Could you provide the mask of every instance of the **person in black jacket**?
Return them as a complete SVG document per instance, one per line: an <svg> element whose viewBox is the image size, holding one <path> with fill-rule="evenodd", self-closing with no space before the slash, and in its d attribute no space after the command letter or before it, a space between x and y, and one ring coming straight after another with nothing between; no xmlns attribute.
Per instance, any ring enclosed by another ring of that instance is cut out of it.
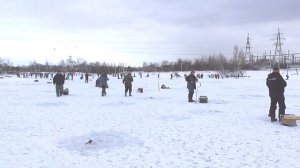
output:
<svg viewBox="0 0 300 168"><path fill-rule="evenodd" d="M53 80L53 84L56 85L56 93L57 97L62 96L63 92L63 87L65 79L64 75L63 75L59 70L55 76L54 76Z"/></svg>
<svg viewBox="0 0 300 168"><path fill-rule="evenodd" d="M269 90L269 94L271 101L269 112L269 117L271 117L271 122L274 122L278 120L275 117L275 112L277 103L278 101L279 107L279 120L281 119L280 116L285 114L285 110L286 108L285 104L284 89L287 85L286 81L283 78L280 74L279 68L274 68L272 73L269 74L266 80L266 85L268 86Z"/></svg>
<svg viewBox="0 0 300 168"><path fill-rule="evenodd" d="M195 72L194 71L190 71L192 72L185 78L187 83L187 87L189 92L188 97L188 102L196 102L192 99L193 97L194 91L196 88L196 82L198 81L195 75Z"/></svg>

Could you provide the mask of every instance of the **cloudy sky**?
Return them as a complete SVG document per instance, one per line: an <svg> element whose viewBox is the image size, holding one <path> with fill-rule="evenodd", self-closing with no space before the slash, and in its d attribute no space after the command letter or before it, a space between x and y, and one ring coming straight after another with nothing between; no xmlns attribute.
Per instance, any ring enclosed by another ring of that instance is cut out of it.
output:
<svg viewBox="0 0 300 168"><path fill-rule="evenodd" d="M285 38L283 48L284 52L300 52L300 0L253 0L249 1L239 0L137 0L41 0L0 0L0 57L9 59L15 64L27 64L31 61L35 60L41 63L50 62L56 65L61 59L65 59L71 56L75 59L82 58L88 61L97 61L111 63L123 62L129 65L141 65L144 61L151 62L159 62L163 60L173 61L179 58L196 58L202 55L222 53L228 57L232 56L233 46L245 47L247 34L250 33L252 51L255 55L275 49L273 38L279 27Z"/></svg>

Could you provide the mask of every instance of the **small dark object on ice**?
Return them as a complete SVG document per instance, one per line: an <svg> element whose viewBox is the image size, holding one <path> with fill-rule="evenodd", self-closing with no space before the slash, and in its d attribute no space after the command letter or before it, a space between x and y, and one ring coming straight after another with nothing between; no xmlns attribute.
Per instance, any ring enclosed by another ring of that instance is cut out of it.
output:
<svg viewBox="0 0 300 168"><path fill-rule="evenodd" d="M95 142L90 139L89 141L84 144L94 144Z"/></svg>
<svg viewBox="0 0 300 168"><path fill-rule="evenodd" d="M143 88L138 88L137 91L137 93L143 93Z"/></svg>
<svg viewBox="0 0 300 168"><path fill-rule="evenodd" d="M162 86L161 84L161 89L170 89L170 87L167 87L167 86L163 84Z"/></svg>
<svg viewBox="0 0 300 168"><path fill-rule="evenodd" d="M70 89L66 88L64 89L63 90L63 95L68 95L69 94L69 90Z"/></svg>

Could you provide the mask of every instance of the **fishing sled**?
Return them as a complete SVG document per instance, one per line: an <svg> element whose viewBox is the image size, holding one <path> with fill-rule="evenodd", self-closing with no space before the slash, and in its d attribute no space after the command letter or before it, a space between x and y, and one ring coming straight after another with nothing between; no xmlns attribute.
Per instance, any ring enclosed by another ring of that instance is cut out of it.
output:
<svg viewBox="0 0 300 168"><path fill-rule="evenodd" d="M297 116L293 114L284 114L286 115L282 115L281 118L281 124L287 126L297 126L297 125L296 121L299 120L300 120L300 116Z"/></svg>
<svg viewBox="0 0 300 168"><path fill-rule="evenodd" d="M67 88L66 87L63 91L63 95L69 95L69 89Z"/></svg>
<svg viewBox="0 0 300 168"><path fill-rule="evenodd" d="M199 102L202 103L208 103L208 99L207 96L200 96L199 98Z"/></svg>
<svg viewBox="0 0 300 168"><path fill-rule="evenodd" d="M143 93L143 88L138 88L137 91L137 93Z"/></svg>

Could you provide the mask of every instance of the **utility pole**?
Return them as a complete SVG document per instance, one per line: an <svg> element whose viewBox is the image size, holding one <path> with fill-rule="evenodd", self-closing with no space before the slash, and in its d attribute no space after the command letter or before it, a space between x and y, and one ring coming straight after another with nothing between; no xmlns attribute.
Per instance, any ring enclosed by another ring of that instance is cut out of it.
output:
<svg viewBox="0 0 300 168"><path fill-rule="evenodd" d="M285 39L283 38L282 37L282 33L280 33L280 29L278 27L278 30L277 34L273 34L277 36L276 37L274 40L276 40L275 44L274 42L275 48L274 54L273 57L274 62L275 60L279 60L278 61L279 66L278 64L279 67L280 63L283 63L283 59L282 48L283 43L281 41Z"/></svg>
<svg viewBox="0 0 300 168"><path fill-rule="evenodd" d="M251 48L250 41L249 32L247 37L246 48L245 46L246 50L245 52L246 56L245 54L246 58L248 58L249 64L253 64L253 55L251 53Z"/></svg>

